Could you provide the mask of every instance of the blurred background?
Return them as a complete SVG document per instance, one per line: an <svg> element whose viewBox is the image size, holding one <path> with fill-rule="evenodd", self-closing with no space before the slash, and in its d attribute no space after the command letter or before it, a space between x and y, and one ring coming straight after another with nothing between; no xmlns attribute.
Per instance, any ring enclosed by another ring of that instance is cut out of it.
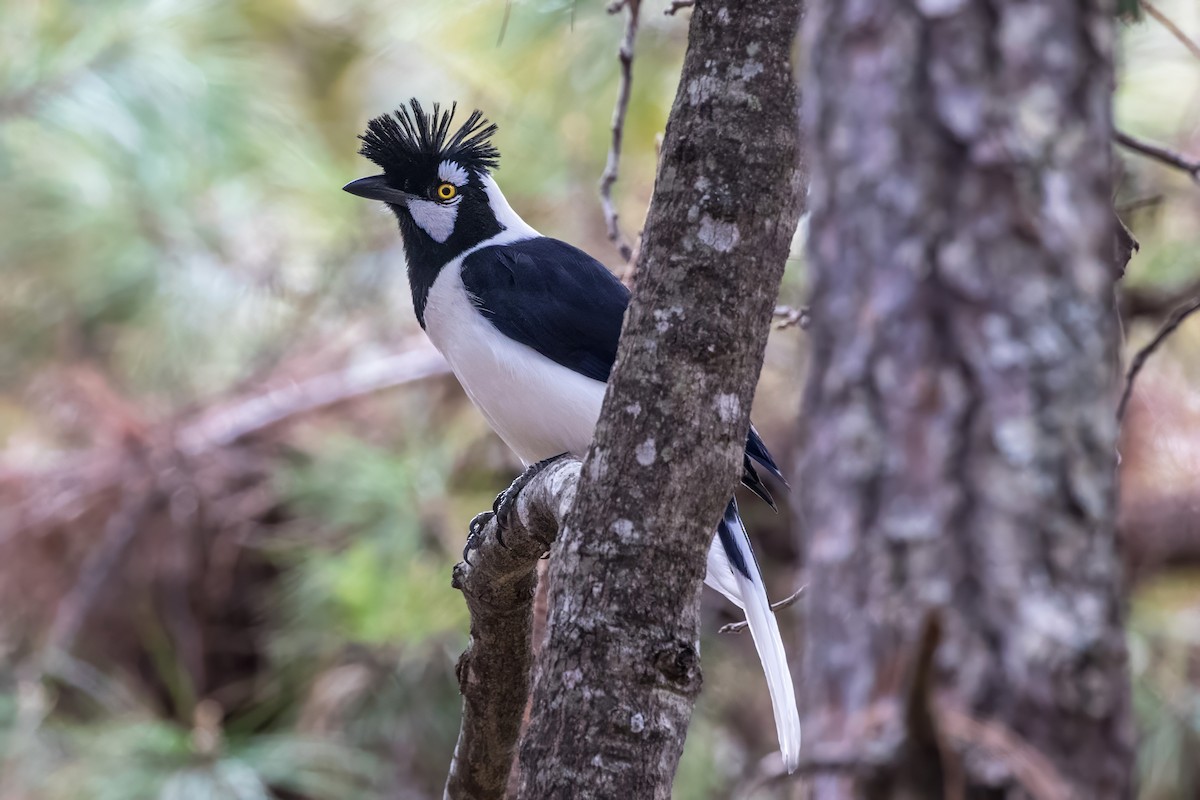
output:
<svg viewBox="0 0 1200 800"><path fill-rule="evenodd" d="M470 520L520 468L471 407L415 324L394 223L383 209L340 192L341 185L372 170L355 152L365 122L413 96L479 108L500 125L501 186L535 228L581 246L618 271L624 266L606 235L595 188L606 160L623 22L596 0L345 0L0 0L0 800L256 798L312 800L439 797L460 720L454 664L466 641L466 608L449 580ZM1130 639L1140 736L1142 799L1200 798L1200 320L1185 324L1142 373L1125 423L1120 524L1131 576ZM680 771L677 798L786 797L786 789L756 786L762 760L775 745L769 703L750 639L715 632L733 617L727 604L706 597L705 684ZM1182 174L1122 152L1117 208L1141 244L1120 291L1128 353L1145 343L1174 306L1200 289L1200 188ZM1123 129L1200 157L1200 61L1154 19L1121 23L1117 119ZM644 0L617 201L626 233L637 234L651 191L657 151L686 42L687 12L665 17L666 1ZM754 417L783 464L795 459L795 425L804 370L804 332L792 326L773 333ZM776 596L802 583L798 528L785 507L778 516L756 509L749 520ZM1164 0L1157 7L1200 40L1200 7L1192 0ZM780 302L803 304L804 264L792 258Z"/></svg>

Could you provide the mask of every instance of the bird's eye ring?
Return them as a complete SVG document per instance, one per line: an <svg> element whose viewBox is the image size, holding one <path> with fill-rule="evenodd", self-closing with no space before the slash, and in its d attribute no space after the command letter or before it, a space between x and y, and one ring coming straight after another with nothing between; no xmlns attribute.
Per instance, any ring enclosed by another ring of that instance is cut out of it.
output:
<svg viewBox="0 0 1200 800"><path fill-rule="evenodd" d="M439 200L448 201L454 198L457 194L457 187L453 184L448 182L444 182L436 187L436 195Z"/></svg>

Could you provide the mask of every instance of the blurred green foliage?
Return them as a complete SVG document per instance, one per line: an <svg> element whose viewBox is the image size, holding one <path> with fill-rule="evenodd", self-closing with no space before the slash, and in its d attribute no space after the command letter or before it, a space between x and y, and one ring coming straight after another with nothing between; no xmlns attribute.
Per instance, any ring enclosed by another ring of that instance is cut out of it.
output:
<svg viewBox="0 0 1200 800"><path fill-rule="evenodd" d="M64 464L113 439L106 396L80 390L79 369L98 373L139 424L155 425L247 391L404 349L416 334L398 240L388 216L339 190L367 170L354 138L368 119L414 96L480 108L500 125L501 182L514 205L540 230L580 245L615 267L595 194L608 146L621 23L592 0L403 0L142 0L13 0L0 6L0 469ZM287 440L264 487L273 503L238 540L238 557L255 563L249 588L231 579L240 617L208 636L247 649L197 668L166 607L151 606L133 632L100 630L97 638L136 638L138 659L86 662L83 655L33 681L39 661L0 632L0 796L6 800L260 798L328 800L438 797L458 726L459 702L453 668L466 636L466 609L448 581L466 522L512 474L514 463L451 386L424 385L321 419ZM1198 783L1192 763L1200 730L1200 595L1164 590L1166 579L1135 597L1131 638L1142 739L1143 799L1194 797ZM681 766L676 795L680 800L729 797L773 744L767 701L749 642L715 637L704 642L707 681ZM1200 65L1153 21L1123 28L1117 119L1132 132L1200 151ZM652 188L658 135L667 116L685 43L686 14L667 18L649 1L644 6L617 201L626 234L636 234ZM1125 215L1144 248L1128 272L1134 286L1169 287L1200 275L1200 208L1193 183L1141 159L1128 158L1116 203L1152 201ZM772 338L756 416L771 440L787 437L797 406L802 339L793 330ZM1200 33L1200 12L1187 0L1159 4L1193 35ZM782 300L801 303L804 265L792 262ZM776 563L790 552L784 525L764 519L755 531L775 528ZM1195 341L1176 355L1195 356Z"/></svg>

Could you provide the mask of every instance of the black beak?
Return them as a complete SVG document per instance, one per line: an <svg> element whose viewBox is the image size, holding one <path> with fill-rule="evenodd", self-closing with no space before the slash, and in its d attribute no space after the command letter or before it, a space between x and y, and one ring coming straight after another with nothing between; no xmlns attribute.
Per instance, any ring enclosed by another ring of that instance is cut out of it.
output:
<svg viewBox="0 0 1200 800"><path fill-rule="evenodd" d="M396 189L389 185L384 174L357 179L345 185L343 190L356 196L402 206L406 206L414 196Z"/></svg>

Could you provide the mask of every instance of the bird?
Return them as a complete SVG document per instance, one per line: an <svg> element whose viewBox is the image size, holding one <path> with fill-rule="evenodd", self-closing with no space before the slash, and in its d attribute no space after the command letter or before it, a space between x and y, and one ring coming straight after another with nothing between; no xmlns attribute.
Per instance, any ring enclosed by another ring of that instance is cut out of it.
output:
<svg viewBox="0 0 1200 800"><path fill-rule="evenodd" d="M583 458L593 437L631 292L595 258L565 242L540 234L511 207L491 173L498 168L500 153L493 140L499 128L474 109L458 127L453 126L457 105L433 104L429 113L415 97L394 112L369 120L359 152L383 171L345 184L348 193L386 204L398 222L416 320L443 356L475 407L527 468L498 499L493 511L475 518L467 547L491 514L505 521L516 493L537 471L565 454ZM708 550L705 581L744 611L769 689L782 758L789 773L799 765L800 717L782 638L735 498L730 499ZM783 476L755 427L750 425L743 461L742 484L774 509L775 503L757 468L783 481Z"/></svg>

